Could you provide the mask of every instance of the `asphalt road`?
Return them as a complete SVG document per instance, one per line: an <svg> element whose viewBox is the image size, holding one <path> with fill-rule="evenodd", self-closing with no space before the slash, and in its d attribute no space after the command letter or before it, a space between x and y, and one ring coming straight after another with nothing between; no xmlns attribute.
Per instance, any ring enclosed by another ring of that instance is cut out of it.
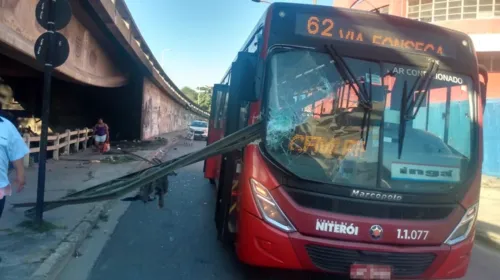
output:
<svg viewBox="0 0 500 280"><path fill-rule="evenodd" d="M59 280L101 280L118 279L122 280L153 279L173 279L177 280L188 279L218 280L259 279L308 279L325 278L318 275L307 276L279 271L257 271L249 269L238 263L233 253L223 248L217 240L213 221L215 197L213 188L203 176L202 171L203 164L199 163L187 167L179 171L177 177L171 177L170 191L166 200L166 208L159 210L155 204L132 203L128 208L126 204L120 205L121 209L111 213L109 221L88 240L81 250L82 257L72 260L60 276ZM476 279L487 280L500 279L500 253L489 249L480 245L476 245L473 252L473 259L466 280ZM193 147L181 146L169 153L169 157L176 157L189 151L201 148L204 142L195 142ZM328 279L341 279L331 275Z"/></svg>

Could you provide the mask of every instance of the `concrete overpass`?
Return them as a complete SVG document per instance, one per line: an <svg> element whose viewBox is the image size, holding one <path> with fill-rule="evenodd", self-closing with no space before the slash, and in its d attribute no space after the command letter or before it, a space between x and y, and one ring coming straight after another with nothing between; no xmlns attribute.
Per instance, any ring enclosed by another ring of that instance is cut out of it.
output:
<svg viewBox="0 0 500 280"><path fill-rule="evenodd" d="M111 128L111 137L117 139L130 138L150 138L159 134L186 128L189 122L196 118L207 118L208 114L191 101L180 91L163 70L140 33L126 5L123 0L70 0L73 12L73 16L69 25L61 31L68 39L70 46L70 55L65 64L57 68L53 85L50 126L53 131L93 126L98 117L103 117ZM34 14L38 0L0 0L0 76L13 88L15 102L3 106L24 113L23 125L29 125L35 130L41 126L38 120L40 114L42 81L42 67L35 61L33 48L36 38L45 31L36 22Z"/></svg>

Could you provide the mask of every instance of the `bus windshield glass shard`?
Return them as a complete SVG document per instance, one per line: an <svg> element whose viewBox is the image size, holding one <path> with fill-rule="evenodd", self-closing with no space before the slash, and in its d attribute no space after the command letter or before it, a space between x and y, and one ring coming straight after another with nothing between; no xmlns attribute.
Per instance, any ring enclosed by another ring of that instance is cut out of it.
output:
<svg viewBox="0 0 500 280"><path fill-rule="evenodd" d="M408 93L408 102L412 103L423 97L418 106L406 106L413 112L401 112L404 84L412 85L425 75L426 69L414 66L364 60L342 57L357 82L347 80L339 73L330 54L307 50L291 50L272 54L269 59L266 90L268 111L265 142L266 150L279 165L303 179L329 184L368 188L379 188L393 191L416 192L446 192L460 185L472 168L471 151L474 140L473 121L474 109L470 102L473 86L471 77L459 74L433 70L429 85ZM415 116L406 120L404 145L399 158L398 151L400 132L401 113ZM367 119L365 109L356 92L370 92L371 111ZM418 114L413 114L418 107Z"/></svg>

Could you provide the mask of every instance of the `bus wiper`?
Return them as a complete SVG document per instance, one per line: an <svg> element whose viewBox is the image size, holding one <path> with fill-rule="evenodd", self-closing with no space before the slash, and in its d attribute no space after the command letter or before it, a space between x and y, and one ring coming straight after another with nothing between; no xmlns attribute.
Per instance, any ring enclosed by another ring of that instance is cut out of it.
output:
<svg viewBox="0 0 500 280"><path fill-rule="evenodd" d="M405 80L404 82L402 95L400 113L399 125L398 142L398 159L402 158L401 157L402 150L404 141L406 126L405 113L407 105L407 81Z"/></svg>
<svg viewBox="0 0 500 280"><path fill-rule="evenodd" d="M344 59L340 56L332 45L326 45L326 48L331 57L333 58L335 67L341 76L345 81L349 81L349 83L357 85L355 87L351 87L354 91L358 98L362 107L366 110L372 110L372 105L369 100L368 95L366 91L359 83L352 72L349 68Z"/></svg>
<svg viewBox="0 0 500 280"><path fill-rule="evenodd" d="M366 152L366 148L367 146L370 127L371 116L371 112L372 110L365 109L364 112L362 121L361 126L361 139L364 140L364 149ZM371 106L372 102L372 75L371 68L369 68L369 90L367 91L365 87L364 90L365 92L368 92L368 101ZM364 130L366 125L366 131L364 136L363 134ZM366 82L365 84L362 86L365 86Z"/></svg>
<svg viewBox="0 0 500 280"><path fill-rule="evenodd" d="M415 119L421 106L424 99L428 94L433 77L435 76L439 68L439 62L435 60L430 60L429 64L423 77L419 76L413 85L410 91L410 96L408 96L407 81L404 82L401 104L400 113L400 117L398 141L398 159L400 159L404 142L404 139L406 131L406 125L407 121ZM417 94L416 98L413 97L417 91Z"/></svg>
<svg viewBox="0 0 500 280"><path fill-rule="evenodd" d="M410 91L410 98L409 96L410 104L406 107L406 110L400 112L404 112L405 118L407 120L414 120L421 106L423 101L427 95L429 91L433 78L438 71L439 67L439 62L435 60L430 60L429 64L423 77L419 76L413 85ZM414 95L418 95L414 98L413 97ZM415 107L417 109L414 111Z"/></svg>
<svg viewBox="0 0 500 280"><path fill-rule="evenodd" d="M361 140L364 141L364 149L365 151L368 141L368 136L369 132L371 115L372 107L372 99L371 95L372 91L372 82L371 69L369 69L369 75L370 79L369 84L369 92L366 90L365 83L361 86L343 58L339 55L333 45L326 45L326 48L331 57L334 59L334 65L344 81L348 81L351 85L354 84L357 86L351 86L351 87L357 96L360 104L364 111L361 126ZM363 135L364 130L367 125L365 135Z"/></svg>

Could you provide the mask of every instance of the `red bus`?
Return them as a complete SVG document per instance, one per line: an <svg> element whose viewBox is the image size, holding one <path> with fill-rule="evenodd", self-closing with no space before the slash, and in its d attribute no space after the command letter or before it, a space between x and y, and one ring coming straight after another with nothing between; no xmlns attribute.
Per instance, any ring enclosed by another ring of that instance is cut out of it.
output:
<svg viewBox="0 0 500 280"><path fill-rule="evenodd" d="M209 125L208 144L260 120L266 124L261 139L239 150L205 160L205 177L216 185L217 202L215 219L219 240L233 245L241 261L252 266L346 274L355 279L381 278L436 279L460 278L465 275L471 257L477 216L482 164L482 116L486 93L487 73L478 65L472 40L465 34L430 24L384 14L314 5L275 3L270 6L239 53L221 83L215 84Z"/></svg>

